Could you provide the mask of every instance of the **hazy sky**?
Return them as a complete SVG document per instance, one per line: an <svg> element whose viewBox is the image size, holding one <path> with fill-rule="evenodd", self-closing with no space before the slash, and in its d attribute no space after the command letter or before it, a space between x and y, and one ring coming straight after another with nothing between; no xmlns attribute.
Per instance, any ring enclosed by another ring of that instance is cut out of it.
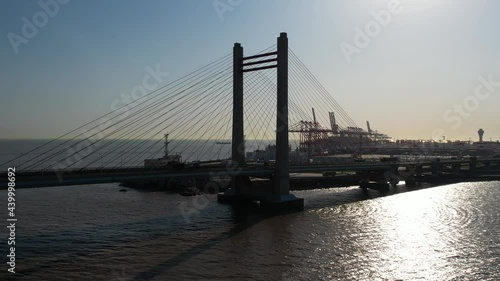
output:
<svg viewBox="0 0 500 281"><path fill-rule="evenodd" d="M29 1L7 0L0 3L0 51L1 73L0 138L49 138L58 136L109 111L112 102L141 82L146 72L145 67L160 65L161 71L170 73L163 85L231 52L233 43L242 42L246 54L251 54L275 43L280 32L288 32L290 46L360 127L365 127L365 120L370 120L372 127L397 138L430 138L433 133L453 139L476 138L478 128L485 129L485 139L500 139L500 84L500 26L500 1L476 0L401 0L399 6L388 0L303 1L277 0L136 1L114 0L59 1L56 8L54 0ZM371 31L369 42L355 42L360 36L356 28ZM38 21L37 34L24 27L23 17L31 23ZM49 3L47 10L52 14L44 18L43 3ZM346 45L353 53L347 60L344 53ZM375 13L386 21L374 24ZM391 13L390 20L383 16Z"/></svg>

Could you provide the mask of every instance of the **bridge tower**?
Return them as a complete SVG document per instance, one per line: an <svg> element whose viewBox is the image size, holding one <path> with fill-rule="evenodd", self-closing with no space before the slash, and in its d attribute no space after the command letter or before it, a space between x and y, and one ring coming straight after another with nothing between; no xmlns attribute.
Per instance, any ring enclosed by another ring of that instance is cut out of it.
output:
<svg viewBox="0 0 500 281"><path fill-rule="evenodd" d="M243 48L240 43L235 43L233 49L233 119L232 142L232 154L233 172L231 184L231 188L218 195L218 201L225 203L236 203L244 201L260 201L262 206L280 209L303 209L303 199L295 196L289 192L290 177L289 168L289 138L288 115L288 39L286 33L281 33L277 40L277 51L247 57L243 57ZM245 72L256 71L271 68L277 68L277 107L276 130L276 164L269 185L264 191L252 186L248 176L239 175L236 168L245 166L244 131L243 81ZM263 66L257 65L276 61L276 64ZM245 61L255 59L259 60L245 63Z"/></svg>

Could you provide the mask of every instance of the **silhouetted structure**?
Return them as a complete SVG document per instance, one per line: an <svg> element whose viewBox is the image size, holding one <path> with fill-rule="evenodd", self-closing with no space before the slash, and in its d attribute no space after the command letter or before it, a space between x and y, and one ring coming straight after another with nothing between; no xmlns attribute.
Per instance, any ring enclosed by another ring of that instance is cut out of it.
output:
<svg viewBox="0 0 500 281"><path fill-rule="evenodd" d="M277 104L276 127L276 163L274 173L271 177L270 183L271 187L266 190L257 190L252 188L249 176L238 175L232 176L232 183L231 188L218 195L218 201L225 203L238 203L244 201L260 201L262 205L275 208L303 208L303 199L297 198L289 192L290 177L289 170L289 139L288 116L288 39L286 33L281 33L277 40L277 51L243 58L243 49L240 43L235 43L233 49L233 125L232 148L232 160L234 165L241 167L245 162L244 157L243 84L243 78L244 72L257 71L272 68L277 68ZM276 62L276 64L259 66L271 62ZM252 59L261 59L256 61L244 62Z"/></svg>
<svg viewBox="0 0 500 281"><path fill-rule="evenodd" d="M478 132L479 138L479 142L482 143L483 143L483 139L484 131L483 129L479 129Z"/></svg>

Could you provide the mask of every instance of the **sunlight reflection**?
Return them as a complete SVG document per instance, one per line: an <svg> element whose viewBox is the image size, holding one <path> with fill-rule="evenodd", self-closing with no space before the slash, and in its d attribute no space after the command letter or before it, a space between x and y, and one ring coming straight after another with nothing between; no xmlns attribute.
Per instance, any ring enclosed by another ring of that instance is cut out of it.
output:
<svg viewBox="0 0 500 281"><path fill-rule="evenodd" d="M450 188L438 188L407 193L391 197L384 205L385 212L381 212L378 221L384 233L385 243L388 247L387 251L383 254L393 260L401 260L397 267L405 267L404 271L409 276L397 276L405 279L416 273L421 274L420 278L429 279L436 279L436 272L441 271L442 276L438 277L448 279L453 277L455 270L450 268L443 272L442 266L450 256L454 256L455 247L454 246L456 231L450 228L449 216L442 216L450 212L447 203ZM394 271L391 265L388 271Z"/></svg>

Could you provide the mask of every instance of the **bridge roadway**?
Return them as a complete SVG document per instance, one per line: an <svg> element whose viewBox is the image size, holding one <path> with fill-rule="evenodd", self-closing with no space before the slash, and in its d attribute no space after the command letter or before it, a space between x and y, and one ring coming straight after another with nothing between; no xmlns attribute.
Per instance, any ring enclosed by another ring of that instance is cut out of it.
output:
<svg viewBox="0 0 500 281"><path fill-rule="evenodd" d="M240 167L227 167L221 164L212 164L205 166L176 169L124 168L116 168L73 170L67 170L23 171L18 169L16 172L16 187L41 187L106 183L147 180L155 180L184 177L229 176L242 175L258 177L267 177L272 176L275 172L275 167L272 165L267 166L253 163ZM429 166L436 162L427 161L423 162L358 162L335 164L324 164L290 165L290 173L306 173L339 171L368 172L378 172L393 171L399 167L404 167L410 165ZM439 165L464 164L470 162L467 160L446 160L439 162ZM0 175L0 188L7 188L7 173L5 172ZM481 159L476 162L492 161L496 163L500 162L499 158Z"/></svg>

